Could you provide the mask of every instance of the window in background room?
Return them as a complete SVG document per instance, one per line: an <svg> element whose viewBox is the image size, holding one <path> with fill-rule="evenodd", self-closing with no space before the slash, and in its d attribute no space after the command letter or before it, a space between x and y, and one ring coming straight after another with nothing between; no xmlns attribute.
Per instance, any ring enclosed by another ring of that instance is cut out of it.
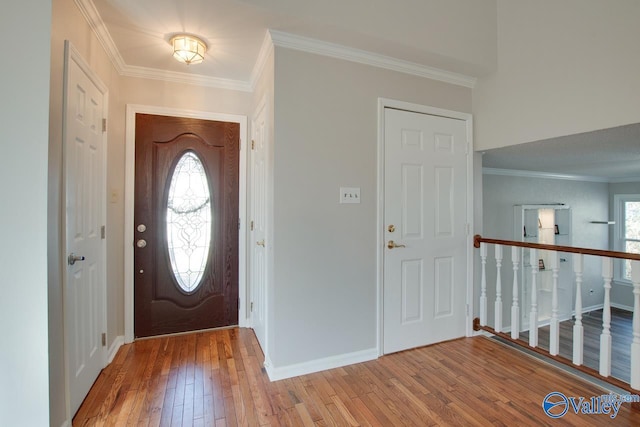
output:
<svg viewBox="0 0 640 427"><path fill-rule="evenodd" d="M636 253L640 254L640 194L627 194L623 195L614 195L614 212L616 220L616 229L615 233L616 239L616 250L631 253ZM628 260L618 260L618 265L616 269L616 280L630 282L631 278L631 262Z"/></svg>

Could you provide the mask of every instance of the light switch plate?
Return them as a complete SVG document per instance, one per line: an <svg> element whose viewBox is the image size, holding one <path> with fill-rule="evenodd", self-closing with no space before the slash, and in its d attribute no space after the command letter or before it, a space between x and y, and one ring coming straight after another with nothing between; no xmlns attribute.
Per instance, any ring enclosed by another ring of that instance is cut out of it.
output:
<svg viewBox="0 0 640 427"><path fill-rule="evenodd" d="M340 187L340 204L351 203L360 203L360 187Z"/></svg>

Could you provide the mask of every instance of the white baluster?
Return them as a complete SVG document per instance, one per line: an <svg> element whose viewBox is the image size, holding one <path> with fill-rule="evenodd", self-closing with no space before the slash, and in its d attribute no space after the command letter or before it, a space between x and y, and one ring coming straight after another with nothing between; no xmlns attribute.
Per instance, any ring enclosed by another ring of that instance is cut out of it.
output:
<svg viewBox="0 0 640 427"><path fill-rule="evenodd" d="M519 257L519 253L520 249L516 247L511 247L511 256L513 267L513 288L512 286L513 299L511 311L511 339L519 339L520 319L520 311L518 297L518 281Z"/></svg>
<svg viewBox="0 0 640 427"><path fill-rule="evenodd" d="M613 259L606 257L602 257L602 274L604 281L604 295L603 318L603 329L600 338L600 354L599 371L600 375L607 377L611 375L611 345L612 347L610 328L611 316L610 295L611 285L613 274Z"/></svg>
<svg viewBox="0 0 640 427"><path fill-rule="evenodd" d="M486 267L487 251L487 247L486 243L482 242L480 244L481 268L481 284L480 307L480 326L486 326L487 322L487 303L486 286L487 288L486 279Z"/></svg>
<svg viewBox="0 0 640 427"><path fill-rule="evenodd" d="M573 329L573 363L576 365L582 365L583 361L583 336L582 313L582 293L581 289L583 270L583 254L573 254L573 264L575 276L576 286L575 317L575 321Z"/></svg>
<svg viewBox="0 0 640 427"><path fill-rule="evenodd" d="M537 347L538 343L538 318L537 299L538 295L537 288L537 276L538 272L537 251L536 249L530 249L530 257L532 281L531 292L531 308L529 326L529 345L532 347Z"/></svg>
<svg viewBox="0 0 640 427"><path fill-rule="evenodd" d="M549 351L551 355L557 355L559 351L559 328L558 305L558 282L559 260L559 253L555 251L549 252L549 263L552 270L552 313L550 323L550 349Z"/></svg>
<svg viewBox="0 0 640 427"><path fill-rule="evenodd" d="M502 332L502 308L501 285L501 269L503 256L502 245L495 245L496 273L496 300L494 305L495 327L496 332Z"/></svg>
<svg viewBox="0 0 640 427"><path fill-rule="evenodd" d="M631 277L633 285L634 304L633 321L633 338L631 346L631 375L630 384L633 389L640 390L640 261L631 261Z"/></svg>

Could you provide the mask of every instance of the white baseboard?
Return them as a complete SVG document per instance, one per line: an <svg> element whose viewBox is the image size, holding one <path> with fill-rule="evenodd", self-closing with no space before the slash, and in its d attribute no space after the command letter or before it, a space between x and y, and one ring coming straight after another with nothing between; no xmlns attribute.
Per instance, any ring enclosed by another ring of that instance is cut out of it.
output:
<svg viewBox="0 0 640 427"><path fill-rule="evenodd" d="M378 351L375 347L371 349L364 350L310 361L281 367L274 367L272 363L266 360L264 365L270 380L275 381L293 377L322 371L362 362L373 360L378 358Z"/></svg>
<svg viewBox="0 0 640 427"><path fill-rule="evenodd" d="M108 351L108 355L107 364L111 363L115 357L119 349L124 343L124 336L117 336L110 347Z"/></svg>
<svg viewBox="0 0 640 427"><path fill-rule="evenodd" d="M598 304L591 306L587 307L583 307L582 312L585 313L589 312L603 309L604 305L603 302L602 304ZM574 313L575 315L575 311L574 309Z"/></svg>
<svg viewBox="0 0 640 427"><path fill-rule="evenodd" d="M621 304L615 303L611 303L611 307L632 312L634 311L634 308L632 306L628 306Z"/></svg>
<svg viewBox="0 0 640 427"><path fill-rule="evenodd" d="M70 421L66 420L68 421L64 421L62 425L59 427L71 427L71 425Z"/></svg>

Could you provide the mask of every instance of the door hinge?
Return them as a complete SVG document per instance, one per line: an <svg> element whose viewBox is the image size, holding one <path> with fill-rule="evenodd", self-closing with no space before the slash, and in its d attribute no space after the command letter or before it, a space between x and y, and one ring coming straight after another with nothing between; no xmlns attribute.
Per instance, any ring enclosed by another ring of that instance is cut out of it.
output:
<svg viewBox="0 0 640 427"><path fill-rule="evenodd" d="M101 340L103 348L105 345L106 347L106 333L102 333L101 336Z"/></svg>
<svg viewBox="0 0 640 427"><path fill-rule="evenodd" d="M107 120L108 119L104 118L102 120L102 132L106 132L107 130Z"/></svg>
<svg viewBox="0 0 640 427"><path fill-rule="evenodd" d="M104 226L101 226L101 239L105 239L106 237L106 226L102 225Z"/></svg>
<svg viewBox="0 0 640 427"><path fill-rule="evenodd" d="M238 228L240 231L241 227L241 218L238 218Z"/></svg>
<svg viewBox="0 0 640 427"><path fill-rule="evenodd" d="M250 223L250 230L253 231L254 229L254 223L253 219Z"/></svg>
<svg viewBox="0 0 640 427"><path fill-rule="evenodd" d="M255 150L255 141L253 140L251 140L251 149L254 150Z"/></svg>
<svg viewBox="0 0 640 427"><path fill-rule="evenodd" d="M253 308L254 304L252 301L250 304L250 311L253 312Z"/></svg>

